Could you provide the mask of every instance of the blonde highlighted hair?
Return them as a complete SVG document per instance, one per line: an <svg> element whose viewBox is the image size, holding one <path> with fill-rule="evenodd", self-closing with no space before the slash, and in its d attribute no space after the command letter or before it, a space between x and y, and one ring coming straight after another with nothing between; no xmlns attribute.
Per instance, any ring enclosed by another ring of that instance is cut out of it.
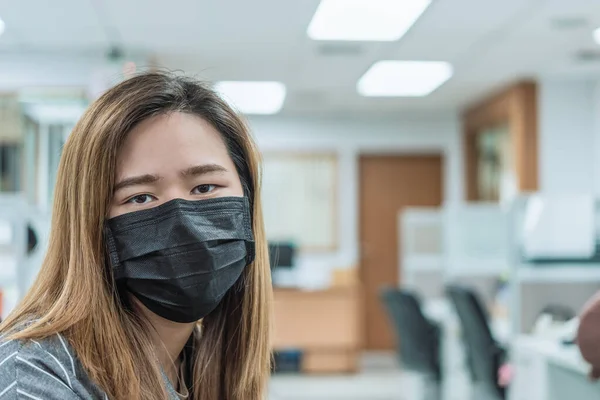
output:
<svg viewBox="0 0 600 400"><path fill-rule="evenodd" d="M140 74L117 85L92 104L78 123L64 146L56 183L49 248L37 279L21 303L0 326L0 332L9 334L15 339L37 339L60 333L66 336L88 374L113 400L164 400L167 396L159 365L144 324L119 295L105 251L103 229L113 192L117 155L126 136L138 123L153 116L173 112L192 113L211 123L220 133L234 163L252 207L256 255L254 262L247 267L236 285L226 296L217 309L205 318L195 333L195 351L192 378L192 395L195 400L262 400L270 369L270 328L271 284L260 197L260 156L244 121L208 87L194 80L165 73ZM36 321L20 331L23 325L32 320Z"/></svg>

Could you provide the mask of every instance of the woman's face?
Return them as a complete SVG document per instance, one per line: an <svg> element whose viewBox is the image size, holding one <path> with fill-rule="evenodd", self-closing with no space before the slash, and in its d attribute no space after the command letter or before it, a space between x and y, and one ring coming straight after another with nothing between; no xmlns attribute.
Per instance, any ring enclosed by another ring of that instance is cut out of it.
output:
<svg viewBox="0 0 600 400"><path fill-rule="evenodd" d="M243 189L237 172L219 132L210 124L197 116L178 112L157 116L142 122L130 132L118 156L114 192L109 211L109 218L135 211L154 207L174 199L199 200L229 196L243 196Z"/></svg>

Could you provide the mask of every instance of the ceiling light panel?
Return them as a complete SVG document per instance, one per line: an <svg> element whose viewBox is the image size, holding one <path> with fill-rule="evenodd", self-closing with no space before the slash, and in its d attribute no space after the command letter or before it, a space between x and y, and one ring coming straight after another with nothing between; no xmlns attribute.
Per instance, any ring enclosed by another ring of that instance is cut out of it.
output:
<svg viewBox="0 0 600 400"><path fill-rule="evenodd" d="M404 35L430 5L431 0L321 0L307 31L309 37L315 40L360 41L396 41Z"/></svg>
<svg viewBox="0 0 600 400"><path fill-rule="evenodd" d="M360 95L370 97L419 97L426 96L434 91L449 79L453 73L453 68L449 63L437 61L406 61L384 60L376 63L360 78L357 84L357 90Z"/></svg>
<svg viewBox="0 0 600 400"><path fill-rule="evenodd" d="M598 28L593 31L593 37L595 42L599 45L600 45L600 28Z"/></svg>
<svg viewBox="0 0 600 400"><path fill-rule="evenodd" d="M286 95L286 86L279 82L269 81L222 81L215 84L215 90L232 106L244 114L259 114L266 115L278 113L282 109Z"/></svg>

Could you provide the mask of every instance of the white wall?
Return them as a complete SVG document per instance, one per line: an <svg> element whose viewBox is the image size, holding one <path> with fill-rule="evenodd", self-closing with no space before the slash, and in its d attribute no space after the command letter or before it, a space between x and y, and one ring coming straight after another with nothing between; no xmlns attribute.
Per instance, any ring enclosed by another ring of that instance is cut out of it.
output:
<svg viewBox="0 0 600 400"><path fill-rule="evenodd" d="M587 80L573 80L543 79L539 86L539 157L540 191L549 194L561 192L576 193L590 193L600 187L600 167L597 162L600 151L600 135L598 115L599 108L595 105L596 98L600 98L595 82Z"/></svg>
<svg viewBox="0 0 600 400"><path fill-rule="evenodd" d="M338 213L339 248L336 252L325 254L307 254L299 258L300 270L314 276L319 271L326 271L331 268L352 266L358 262L359 237L358 226L359 216L358 193L358 156L364 153L410 153L443 152L445 165L444 192L445 202L460 201L462 197L462 154L460 142L458 117L454 114L441 114L431 118L418 120L414 119L368 119L266 117L250 119L250 123L261 151L286 150L332 151L337 153L339 162Z"/></svg>
<svg viewBox="0 0 600 400"><path fill-rule="evenodd" d="M594 158L593 156L594 167L593 171L594 177L594 194L598 197L600 197L600 80L594 83L593 88L592 105L593 121L594 143L593 150Z"/></svg>
<svg viewBox="0 0 600 400"><path fill-rule="evenodd" d="M40 53L32 53L16 52L14 53L3 53L0 59L0 91L16 91L25 88L88 88L88 90L106 90L105 85L117 82L121 75L121 64L110 63L104 55L94 53L79 55ZM126 61L134 61L142 69L148 66L147 57L144 53L127 54Z"/></svg>

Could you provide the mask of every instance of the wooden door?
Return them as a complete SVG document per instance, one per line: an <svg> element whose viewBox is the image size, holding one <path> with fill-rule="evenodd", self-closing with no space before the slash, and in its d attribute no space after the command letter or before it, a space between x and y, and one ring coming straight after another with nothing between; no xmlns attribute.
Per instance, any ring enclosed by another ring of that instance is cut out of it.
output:
<svg viewBox="0 0 600 400"><path fill-rule="evenodd" d="M365 293L364 302L365 349L370 350L392 350L395 346L395 337L379 298L380 289L386 285L399 285L399 242L397 225L397 215L406 206L441 206L443 196L443 170L442 157L438 155L411 155L373 156L369 155L360 157L360 228L361 254L360 273Z"/></svg>

